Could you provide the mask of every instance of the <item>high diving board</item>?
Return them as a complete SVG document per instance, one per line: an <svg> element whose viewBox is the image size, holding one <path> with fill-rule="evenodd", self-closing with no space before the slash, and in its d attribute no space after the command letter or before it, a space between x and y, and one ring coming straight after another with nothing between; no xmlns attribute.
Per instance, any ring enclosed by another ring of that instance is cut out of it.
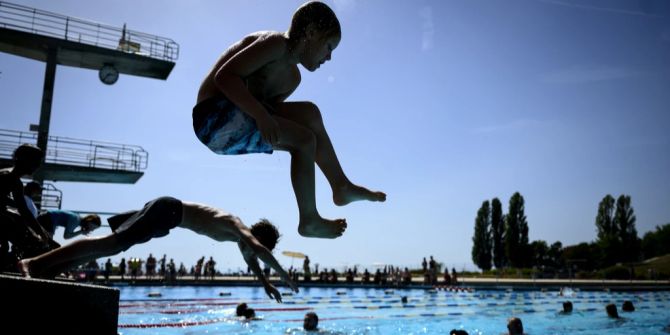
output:
<svg viewBox="0 0 670 335"><path fill-rule="evenodd" d="M159 79L167 79L177 60L179 52L179 45L171 39L126 29L125 25L121 28L41 10L21 5L0 1L0 51L40 61L48 62L49 50L56 50L56 64L98 70L108 64L113 65L119 73Z"/></svg>
<svg viewBox="0 0 670 335"><path fill-rule="evenodd" d="M40 182L45 180L116 183L134 183L143 175L149 154L140 147L54 137L49 135L51 113L57 65L63 65L98 70L100 80L109 85L116 83L119 73L166 80L174 67L179 54L179 45L170 39L126 29L125 24L120 28L12 3L0 1L0 51L45 62L46 66L39 125L34 133L18 133L19 138L25 134L37 138L33 142L46 153L46 160L33 177ZM20 140L10 148L0 148L0 167L11 165L11 156L2 155L24 142Z"/></svg>

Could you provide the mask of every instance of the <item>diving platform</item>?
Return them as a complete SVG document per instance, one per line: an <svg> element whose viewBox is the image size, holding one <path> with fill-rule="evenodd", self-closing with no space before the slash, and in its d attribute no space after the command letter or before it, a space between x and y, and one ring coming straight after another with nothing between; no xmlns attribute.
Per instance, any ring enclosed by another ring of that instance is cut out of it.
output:
<svg viewBox="0 0 670 335"><path fill-rule="evenodd" d="M113 66L119 73L159 79L167 79L174 66L179 54L179 45L171 39L126 29L125 25L121 28L54 13L16 4L0 1L0 52L3 52L44 62L48 62L50 50L55 50L55 62L60 65L91 69L98 71L106 65Z"/></svg>
<svg viewBox="0 0 670 335"><path fill-rule="evenodd" d="M179 45L171 39L127 29L125 24L121 27L116 27L8 2L0 0L0 51L46 63L39 125L30 127L31 133L0 130L0 167L11 165L12 152L21 143L32 143L44 151L46 156L41 168L32 177L39 182L46 180L61 181L115 183L133 184L142 176L146 167L148 153L138 146L109 143L50 136L49 131L57 64L99 71L99 78L105 85L112 85L118 80L119 73L166 80L174 67L179 54Z"/></svg>
<svg viewBox="0 0 670 335"><path fill-rule="evenodd" d="M33 179L56 181L86 182L133 184L141 178L148 165L148 152L139 146L53 136L49 136L44 164L33 175ZM23 132L11 130L0 129L0 168L11 166L13 151L21 144L27 143L35 145L39 135L35 132Z"/></svg>

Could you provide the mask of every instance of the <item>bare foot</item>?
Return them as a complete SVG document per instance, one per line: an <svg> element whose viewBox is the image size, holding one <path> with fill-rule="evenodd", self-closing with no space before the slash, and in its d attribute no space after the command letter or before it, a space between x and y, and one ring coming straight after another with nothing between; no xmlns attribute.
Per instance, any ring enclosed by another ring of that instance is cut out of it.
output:
<svg viewBox="0 0 670 335"><path fill-rule="evenodd" d="M333 199L334 203L338 206L343 206L355 201L363 200L383 202L386 200L386 194L382 192L376 191L372 191L366 188L353 184L349 184L335 191L334 190Z"/></svg>
<svg viewBox="0 0 670 335"><path fill-rule="evenodd" d="M24 277L29 278L31 278L30 272L29 261L30 260L24 259L18 261L17 266L18 269Z"/></svg>
<svg viewBox="0 0 670 335"><path fill-rule="evenodd" d="M301 219L298 228L299 234L304 237L325 238L336 238L342 235L346 228L347 224L345 219L328 220L317 216L315 219Z"/></svg>

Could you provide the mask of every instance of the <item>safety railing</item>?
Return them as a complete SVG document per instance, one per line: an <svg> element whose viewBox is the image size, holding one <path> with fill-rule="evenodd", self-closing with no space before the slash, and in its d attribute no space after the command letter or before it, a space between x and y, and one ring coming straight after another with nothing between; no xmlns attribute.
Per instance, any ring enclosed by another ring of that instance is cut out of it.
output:
<svg viewBox="0 0 670 335"><path fill-rule="evenodd" d="M39 203L42 210L51 209L61 209L62 199L62 191L56 188L53 184L49 183L44 183L42 186L42 191Z"/></svg>
<svg viewBox="0 0 670 335"><path fill-rule="evenodd" d="M113 143L53 136L49 136L45 161L49 163L126 171L139 172L145 170L148 165L148 153L140 146ZM37 140L37 133L0 129L0 158L12 159L13 151L20 145L24 143L35 144Z"/></svg>
<svg viewBox="0 0 670 335"><path fill-rule="evenodd" d="M121 28L41 10L21 5L0 1L0 27L32 33L100 47L107 48L173 62L177 60L179 52L179 45L171 39L126 29L125 25Z"/></svg>

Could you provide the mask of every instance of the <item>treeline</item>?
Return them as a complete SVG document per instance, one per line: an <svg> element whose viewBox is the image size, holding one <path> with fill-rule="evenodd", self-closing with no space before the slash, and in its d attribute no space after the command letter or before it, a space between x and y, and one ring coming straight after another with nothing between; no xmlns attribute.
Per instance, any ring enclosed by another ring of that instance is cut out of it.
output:
<svg viewBox="0 0 670 335"><path fill-rule="evenodd" d="M529 242L528 233L529 227L525 213L524 197L517 191L510 197L507 214L502 213L502 204L498 198L484 201L478 211L475 220L472 253L472 260L482 270L510 268L536 268L562 269L569 265L583 271L587 271L606 268L619 263L630 263L670 253L670 224L659 227L654 231L647 232L640 240L635 225L636 219L629 195L621 195L616 200L610 195L606 195L599 204L595 221L597 236L596 241L563 247L561 242L557 241L549 245L546 241L540 240Z"/></svg>

